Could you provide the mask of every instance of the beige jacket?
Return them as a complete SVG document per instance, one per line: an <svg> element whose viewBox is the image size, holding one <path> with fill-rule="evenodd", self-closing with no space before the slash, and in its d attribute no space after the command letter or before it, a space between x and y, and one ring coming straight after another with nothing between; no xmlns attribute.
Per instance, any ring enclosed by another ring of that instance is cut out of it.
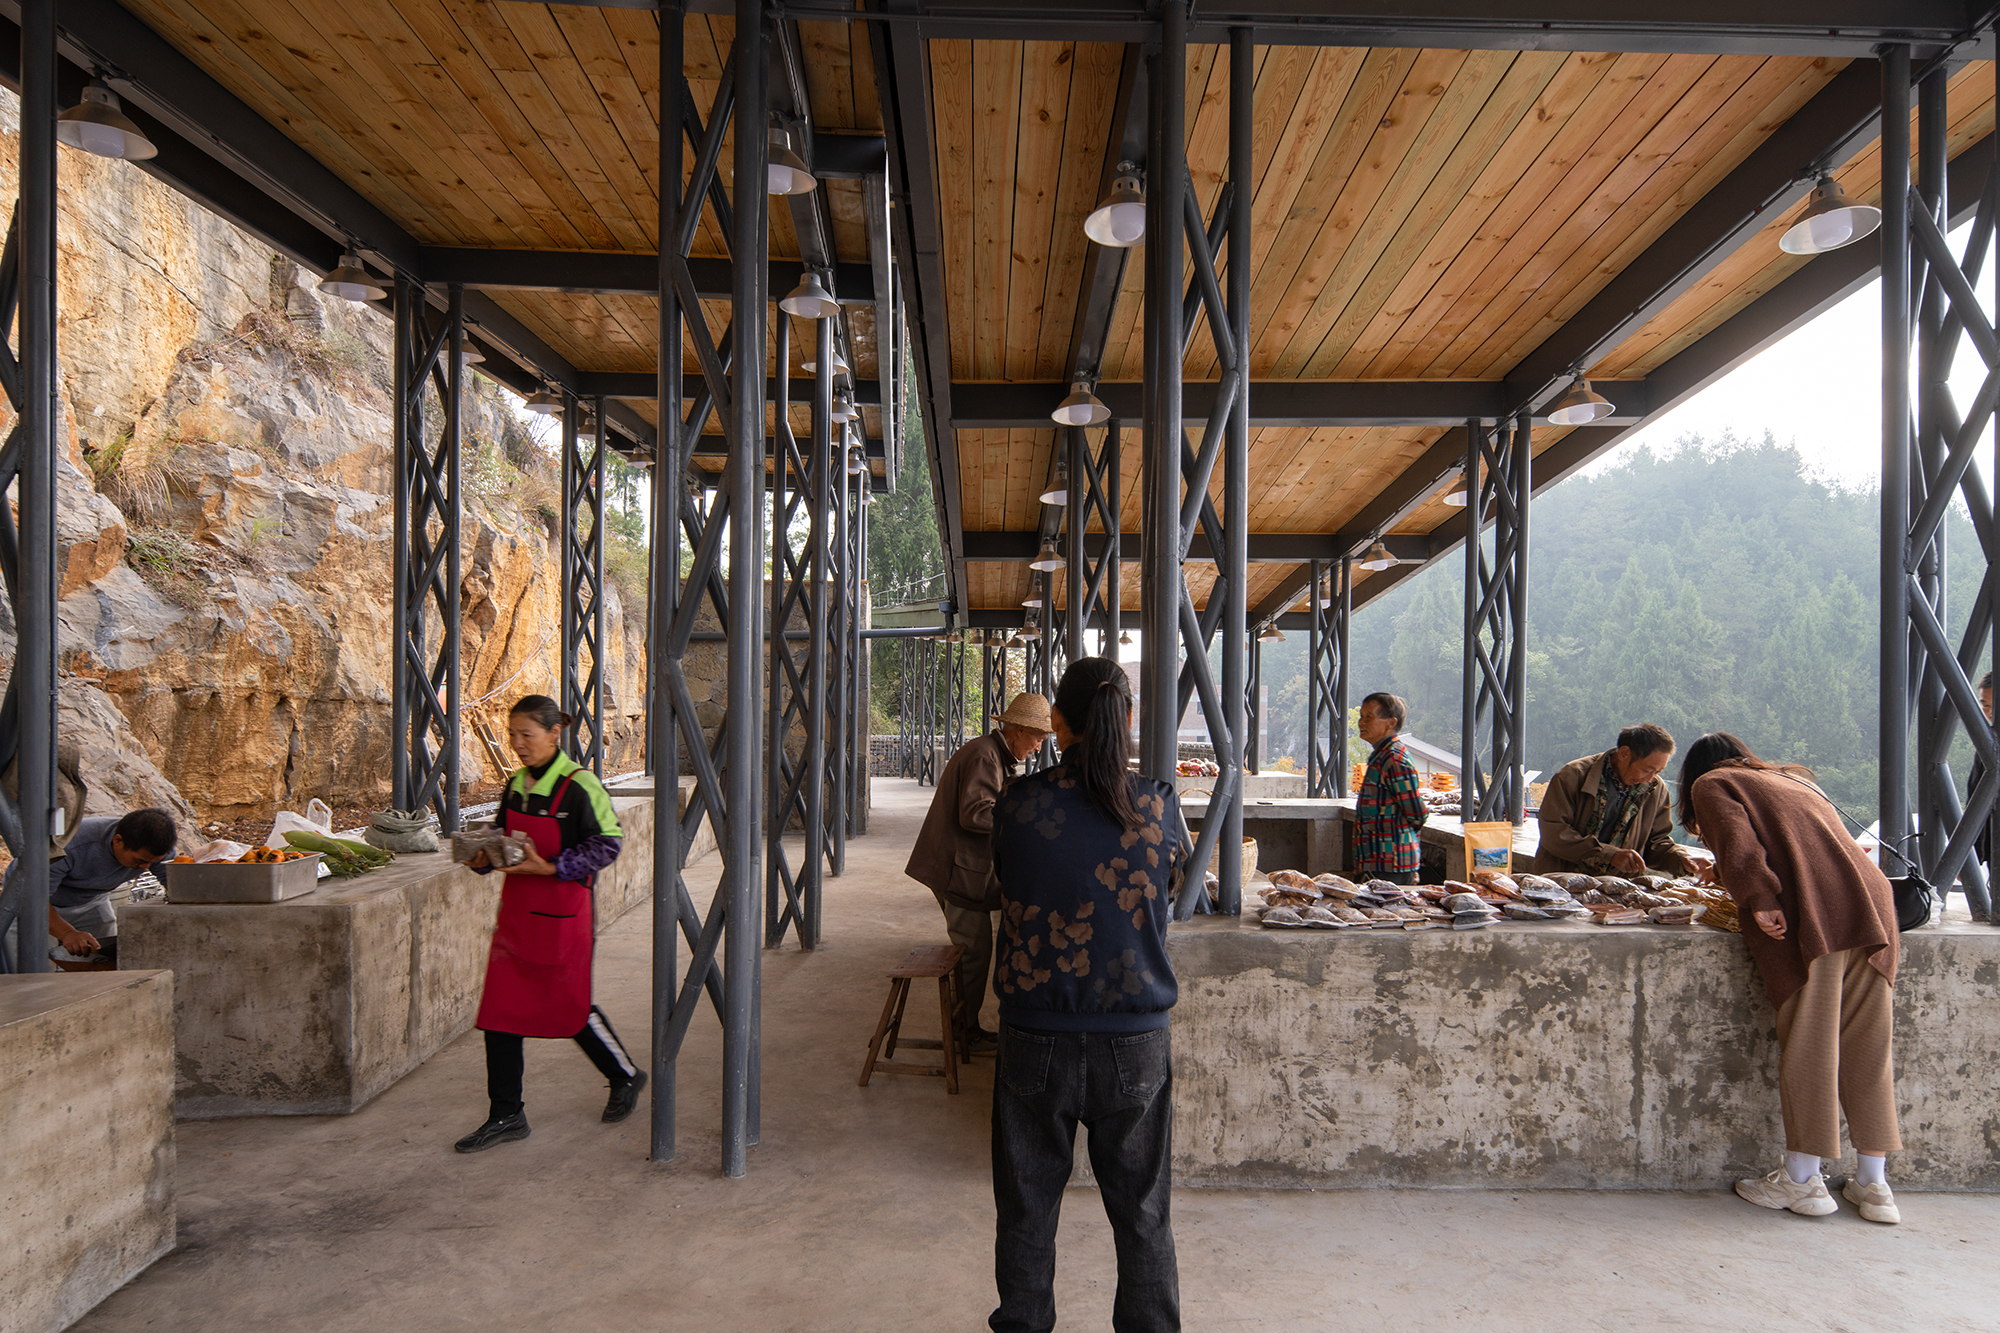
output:
<svg viewBox="0 0 2000 1333"><path fill-rule="evenodd" d="M991 837L994 825L994 808L1014 770L1014 760L997 730L968 742L951 757L938 777L936 792L904 872L957 905L974 910L997 910L1000 905L999 883L992 867Z"/></svg>
<svg viewBox="0 0 2000 1333"><path fill-rule="evenodd" d="M1594 874L1611 873L1610 847L1600 841L1592 823L1604 764L1611 760L1609 751L1569 762L1556 773L1547 786L1539 812L1539 858L1563 868ZM1640 808L1619 845L1640 852L1649 866L1679 874L1691 871L1694 864L1672 839L1671 796L1665 778L1655 778L1639 796Z"/></svg>

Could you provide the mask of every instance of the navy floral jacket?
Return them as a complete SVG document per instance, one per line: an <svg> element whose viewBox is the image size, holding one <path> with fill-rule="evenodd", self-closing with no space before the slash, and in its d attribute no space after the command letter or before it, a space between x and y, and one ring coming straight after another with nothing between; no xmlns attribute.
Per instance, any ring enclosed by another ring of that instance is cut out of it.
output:
<svg viewBox="0 0 2000 1333"><path fill-rule="evenodd" d="M1002 899L1000 939L996 942L994 979L1002 1020L1018 1027L1043 1030L1130 1033L1165 1028L1178 986L1166 954L1165 936L1172 909L1170 883L1188 854L1181 838L1177 795L1167 783L1132 775L1129 780L1142 825L1128 832L1098 812L1078 782L1059 766L1012 782L996 807L993 846Z"/></svg>

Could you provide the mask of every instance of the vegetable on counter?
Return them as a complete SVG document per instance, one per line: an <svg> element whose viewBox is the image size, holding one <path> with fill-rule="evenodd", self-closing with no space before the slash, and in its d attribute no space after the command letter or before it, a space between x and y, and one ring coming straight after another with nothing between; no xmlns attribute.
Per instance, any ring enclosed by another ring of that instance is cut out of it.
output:
<svg viewBox="0 0 2000 1333"><path fill-rule="evenodd" d="M316 833L298 831L285 834L287 844L304 852L323 853L330 874L336 877L352 877L381 867L394 860L394 854L360 841L333 837Z"/></svg>

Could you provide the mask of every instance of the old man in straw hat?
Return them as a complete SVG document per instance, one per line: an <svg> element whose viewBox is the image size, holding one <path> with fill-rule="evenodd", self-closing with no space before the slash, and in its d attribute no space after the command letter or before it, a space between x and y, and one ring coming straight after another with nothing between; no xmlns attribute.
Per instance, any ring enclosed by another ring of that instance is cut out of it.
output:
<svg viewBox="0 0 2000 1333"><path fill-rule="evenodd" d="M993 939L992 913L1000 907L999 883L992 868L991 842L995 805L1020 762L1039 747L1052 728L1049 704L1041 694L1021 693L994 719L998 728L967 743L952 756L938 777L935 795L906 867L906 873L930 889L941 907L950 941L963 947L956 1028L966 1043L961 1049L992 1050L996 1035L978 1028L978 1015L985 999Z"/></svg>

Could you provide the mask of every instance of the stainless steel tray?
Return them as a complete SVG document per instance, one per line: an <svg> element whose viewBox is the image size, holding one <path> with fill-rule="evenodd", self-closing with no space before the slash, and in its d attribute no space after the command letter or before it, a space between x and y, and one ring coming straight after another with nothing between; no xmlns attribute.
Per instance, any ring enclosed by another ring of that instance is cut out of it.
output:
<svg viewBox="0 0 2000 1333"><path fill-rule="evenodd" d="M321 855L316 853L282 863L168 863L157 866L154 871L164 887L169 904L272 903L308 894L315 888Z"/></svg>

